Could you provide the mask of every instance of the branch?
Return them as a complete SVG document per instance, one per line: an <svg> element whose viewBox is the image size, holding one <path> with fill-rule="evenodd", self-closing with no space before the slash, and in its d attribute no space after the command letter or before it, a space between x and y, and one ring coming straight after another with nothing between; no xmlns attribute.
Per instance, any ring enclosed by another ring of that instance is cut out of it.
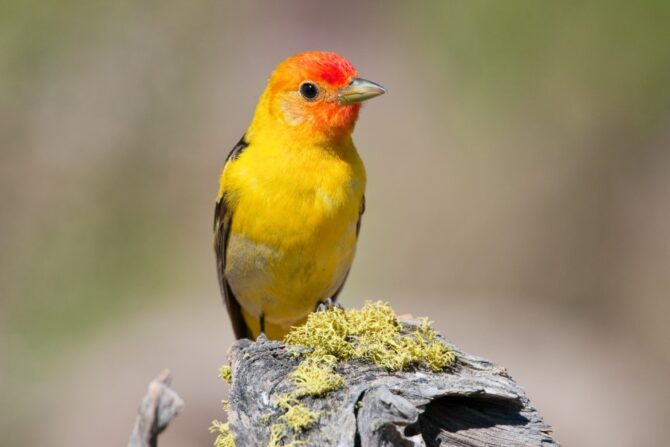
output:
<svg viewBox="0 0 670 447"><path fill-rule="evenodd" d="M344 378L344 386L319 397L295 393L296 385L291 375L307 348L299 348L261 337L257 342L239 340L231 349L232 385L230 397L229 425L236 447L291 445L348 446L494 446L520 445L527 446L557 446L551 435L551 428L544 423L540 414L530 403L524 391L510 376L505 369L485 359L466 353L442 339L455 352L457 360L451 368L438 372L418 367L404 371L394 371L359 360L346 360L335 365L335 372ZM300 406L301 414L308 416L292 430L287 410L292 406ZM403 322L403 331L409 332L416 329L414 322Z"/></svg>
<svg viewBox="0 0 670 447"><path fill-rule="evenodd" d="M127 447L156 447L158 435L167 428L168 424L177 416L184 406L183 400L179 397L175 391L170 388L171 378L170 371L166 369L156 378L149 384L147 393L144 398L140 406L133 430Z"/></svg>

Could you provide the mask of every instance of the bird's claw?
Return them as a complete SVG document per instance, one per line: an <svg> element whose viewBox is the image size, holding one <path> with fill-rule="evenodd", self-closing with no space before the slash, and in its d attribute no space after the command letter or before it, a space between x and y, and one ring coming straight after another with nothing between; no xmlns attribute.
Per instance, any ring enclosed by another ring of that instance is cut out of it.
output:
<svg viewBox="0 0 670 447"><path fill-rule="evenodd" d="M321 312L329 310L335 308L341 309L342 308L341 304L335 302L329 297L317 304L315 311L317 312Z"/></svg>

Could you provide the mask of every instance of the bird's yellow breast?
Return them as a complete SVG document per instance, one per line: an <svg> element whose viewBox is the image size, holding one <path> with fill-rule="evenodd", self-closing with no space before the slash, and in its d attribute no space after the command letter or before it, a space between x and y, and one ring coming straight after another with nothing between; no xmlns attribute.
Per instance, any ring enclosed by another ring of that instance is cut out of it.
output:
<svg viewBox="0 0 670 447"><path fill-rule="evenodd" d="M287 149L271 143L256 145L253 141L239 157L227 165L221 177L221 195L225 195L226 204L232 211L231 227L226 258L226 276L233 291L242 308L247 323L254 333L258 317L263 314L266 321L266 332L271 336L272 326L284 329L300 322L319 302L332 295L343 281L352 262L356 243L356 228L366 180L363 165L350 139L335 148L316 145Z"/></svg>

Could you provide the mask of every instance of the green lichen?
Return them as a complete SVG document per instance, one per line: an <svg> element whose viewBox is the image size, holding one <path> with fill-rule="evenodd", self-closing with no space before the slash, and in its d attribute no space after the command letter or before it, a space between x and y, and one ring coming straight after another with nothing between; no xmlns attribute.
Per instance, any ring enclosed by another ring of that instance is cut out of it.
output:
<svg viewBox="0 0 670 447"><path fill-rule="evenodd" d="M300 404L298 404L290 408L289 408L287 412L282 418L291 429L295 432L303 432L309 428L317 421L319 417L318 413L312 411Z"/></svg>
<svg viewBox="0 0 670 447"><path fill-rule="evenodd" d="M344 361L352 359L362 359L391 370L403 370L413 365L425 366L433 371L440 371L451 365L455 359L455 355L451 349L439 341L437 333L430 325L427 319L423 319L417 328L412 333L403 333L402 328L394 312L388 304L381 302L366 302L362 310L336 308L310 314L305 324L292 329L285 339L286 344L304 346L314 349L308 358L316 359L333 358L337 361Z"/></svg>
<svg viewBox="0 0 670 447"><path fill-rule="evenodd" d="M231 431L228 423L215 420L213 420L210 429L211 434L216 432L217 436L214 442L214 447L235 447L235 441Z"/></svg>
<svg viewBox="0 0 670 447"><path fill-rule="evenodd" d="M287 427L283 424L273 424L270 429L270 439L267 447L276 447L284 445L282 441L286 438L287 434Z"/></svg>
<svg viewBox="0 0 670 447"><path fill-rule="evenodd" d="M337 374L334 369L336 362L336 358L330 355L317 356L310 356L301 361L293 372L290 373L289 377L291 381L297 388L295 392L295 397L300 397L308 395L313 396L322 396L343 386L344 380L341 375Z"/></svg>
<svg viewBox="0 0 670 447"><path fill-rule="evenodd" d="M297 447L302 445L306 445L306 443L302 441L295 440L287 441L289 434L286 425L282 423L272 424L270 431L270 439L267 447Z"/></svg>
<svg viewBox="0 0 670 447"><path fill-rule="evenodd" d="M302 355L302 353L298 348L294 347L289 347L286 352L295 358L300 358Z"/></svg>
<svg viewBox="0 0 670 447"><path fill-rule="evenodd" d="M223 365L219 370L219 377L227 383L232 385L232 368L228 365Z"/></svg>
<svg viewBox="0 0 670 447"><path fill-rule="evenodd" d="M235 441L228 422L222 422L214 419L210 427L210 432L217 434L214 444L215 447L235 447ZM232 381L232 374L230 366L224 364L219 371L219 378L230 384ZM221 402L223 409L227 414L230 410L230 402L227 400L222 400Z"/></svg>
<svg viewBox="0 0 670 447"><path fill-rule="evenodd" d="M282 395L277 402L277 406L282 409L286 410L286 413L279 418L293 431L296 433L305 431L317 421L319 417L318 413L310 410L296 399L290 395Z"/></svg>
<svg viewBox="0 0 670 447"><path fill-rule="evenodd" d="M271 427L270 439L268 447L272 447L280 445L285 446L293 446L302 445L305 443L296 439L297 435L309 429L319 418L319 413L312 411L308 408L300 403L298 399L298 390L294 390L288 393L276 396L274 400L277 407L285 413L278 418L278 422Z"/></svg>
<svg viewBox="0 0 670 447"><path fill-rule="evenodd" d="M411 336L403 338L404 346L406 350L408 358L408 364L417 363L423 364L433 371L438 372L453 364L456 357L454 352L448 347L438 340L438 333L431 326L430 321L426 318L422 318L416 330L412 332Z"/></svg>

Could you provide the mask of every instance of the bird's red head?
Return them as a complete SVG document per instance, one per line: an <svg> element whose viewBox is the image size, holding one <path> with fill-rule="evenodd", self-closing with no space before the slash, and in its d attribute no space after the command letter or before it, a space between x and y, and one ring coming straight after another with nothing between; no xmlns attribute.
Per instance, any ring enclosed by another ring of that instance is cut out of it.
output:
<svg viewBox="0 0 670 447"><path fill-rule="evenodd" d="M287 59L280 64L271 75L266 92L270 115L281 118L289 127L299 129L303 134L307 133L332 137L350 133L357 119L361 101L386 92L381 86L359 78L356 70L350 62L336 53L328 52L311 51L298 54Z"/></svg>

